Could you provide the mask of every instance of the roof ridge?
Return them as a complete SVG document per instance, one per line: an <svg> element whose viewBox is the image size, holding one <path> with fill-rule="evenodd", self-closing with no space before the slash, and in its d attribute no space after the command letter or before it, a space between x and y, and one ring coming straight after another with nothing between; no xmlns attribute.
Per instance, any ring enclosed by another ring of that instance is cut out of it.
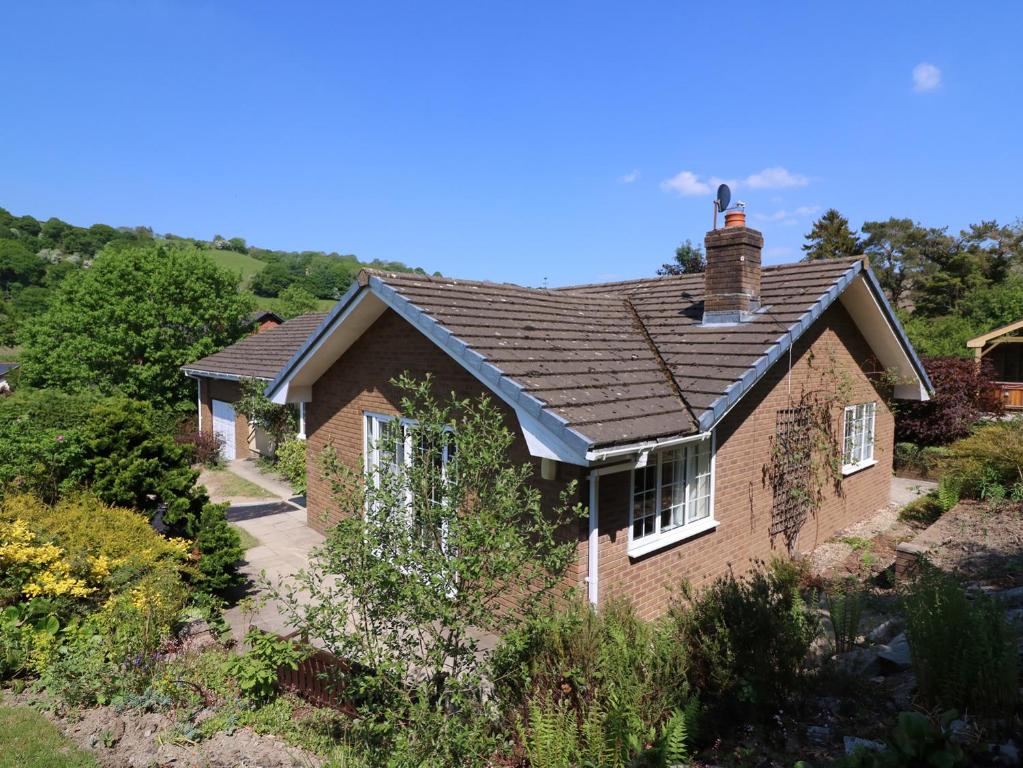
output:
<svg viewBox="0 0 1023 768"><path fill-rule="evenodd" d="M683 394L681 389L660 351L642 320L630 297L624 296L624 302L632 317L634 322L639 330L656 360L658 367L666 379L669 386L684 408L694 425L698 427L699 423L697 416Z"/></svg>

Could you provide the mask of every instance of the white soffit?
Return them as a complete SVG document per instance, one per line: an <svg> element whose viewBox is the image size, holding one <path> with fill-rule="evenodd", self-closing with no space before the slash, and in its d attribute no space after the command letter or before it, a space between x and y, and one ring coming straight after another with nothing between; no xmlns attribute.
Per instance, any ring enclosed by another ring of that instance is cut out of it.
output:
<svg viewBox="0 0 1023 768"><path fill-rule="evenodd" d="M861 272L841 294L840 301L884 368L895 371L900 382L894 387L894 396L899 399L924 401L929 399L928 391L898 334L889 321L862 273Z"/></svg>

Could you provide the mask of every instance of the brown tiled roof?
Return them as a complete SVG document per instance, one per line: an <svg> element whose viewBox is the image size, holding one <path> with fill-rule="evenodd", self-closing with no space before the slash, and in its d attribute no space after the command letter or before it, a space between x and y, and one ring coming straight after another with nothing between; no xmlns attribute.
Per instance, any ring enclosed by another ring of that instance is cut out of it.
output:
<svg viewBox="0 0 1023 768"><path fill-rule="evenodd" d="M731 326L702 326L703 275L675 276L555 289L542 289L401 273L372 273L495 367L596 447L699 432L700 416L719 400L855 265L854 259L765 267L762 274L761 309L751 321Z"/></svg>
<svg viewBox="0 0 1023 768"><path fill-rule="evenodd" d="M182 367L188 373L244 378L273 379L323 320L327 313L309 313L289 320L278 326L253 334L218 352Z"/></svg>

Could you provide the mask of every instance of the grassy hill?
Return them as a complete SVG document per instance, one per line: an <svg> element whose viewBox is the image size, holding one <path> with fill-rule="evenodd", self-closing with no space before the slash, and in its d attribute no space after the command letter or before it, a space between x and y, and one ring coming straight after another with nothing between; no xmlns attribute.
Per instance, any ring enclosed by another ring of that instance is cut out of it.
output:
<svg viewBox="0 0 1023 768"><path fill-rule="evenodd" d="M241 276L243 286L248 287L251 283L253 276L266 267L267 263L246 254L228 250L214 249L202 249L202 253L206 255L221 267Z"/></svg>

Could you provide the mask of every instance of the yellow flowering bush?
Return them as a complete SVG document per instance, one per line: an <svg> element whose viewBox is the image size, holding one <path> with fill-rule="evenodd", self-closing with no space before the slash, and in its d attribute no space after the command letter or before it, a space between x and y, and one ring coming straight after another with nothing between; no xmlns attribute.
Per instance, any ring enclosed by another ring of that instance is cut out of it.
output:
<svg viewBox="0 0 1023 768"><path fill-rule="evenodd" d="M85 580L72 575L65 553L61 548L51 543L42 543L23 520L15 519L10 522L0 521L0 577L6 587L19 589L23 595L30 598L41 597L64 597L83 598L89 596L94 590Z"/></svg>

